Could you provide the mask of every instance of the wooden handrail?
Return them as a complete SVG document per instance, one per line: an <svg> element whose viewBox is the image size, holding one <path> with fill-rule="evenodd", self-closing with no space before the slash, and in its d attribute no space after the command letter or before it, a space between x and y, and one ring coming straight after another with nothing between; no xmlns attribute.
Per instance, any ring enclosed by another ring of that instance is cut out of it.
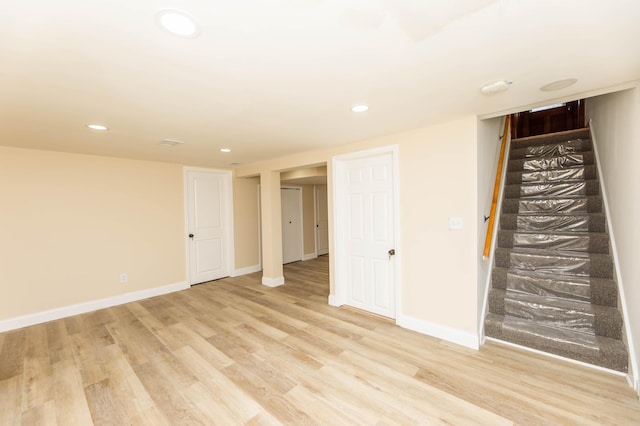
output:
<svg viewBox="0 0 640 426"><path fill-rule="evenodd" d="M496 176L491 207L483 254L484 259L488 258L492 242L493 235L493 231L495 224L495 218L501 181L507 139L509 131L511 116L507 115L505 121L504 130L503 132Z"/></svg>

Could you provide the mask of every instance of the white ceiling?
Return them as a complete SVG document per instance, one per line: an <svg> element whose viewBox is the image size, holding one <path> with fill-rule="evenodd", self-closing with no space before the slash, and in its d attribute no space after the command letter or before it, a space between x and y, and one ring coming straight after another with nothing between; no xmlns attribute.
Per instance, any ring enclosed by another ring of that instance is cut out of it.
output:
<svg viewBox="0 0 640 426"><path fill-rule="evenodd" d="M482 115L597 90L640 78L640 0L180 0L21 0L3 2L0 14L0 144L23 147L175 162L202 166L227 167L231 163L245 164L292 153L350 142L409 129L466 114ZM180 38L163 30L155 22L155 13L167 7L182 10L194 17L202 30L198 38ZM480 94L479 87L500 78L514 81L509 91L491 96ZM578 78L578 84L558 92L540 92L541 85L564 78ZM351 113L350 106L362 102L371 105L368 113ZM108 132L95 132L84 127L89 123L107 124ZM166 138L185 142L172 148L157 145ZM232 153L219 153L221 147L231 147Z"/></svg>

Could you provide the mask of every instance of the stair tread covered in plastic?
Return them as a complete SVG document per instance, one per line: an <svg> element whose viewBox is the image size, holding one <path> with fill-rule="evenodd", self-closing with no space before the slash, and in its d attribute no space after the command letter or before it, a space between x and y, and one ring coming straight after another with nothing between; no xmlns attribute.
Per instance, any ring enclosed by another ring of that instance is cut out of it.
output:
<svg viewBox="0 0 640 426"><path fill-rule="evenodd" d="M513 141L509 154L508 180L505 184L504 199L489 302L489 311L485 323L485 335L620 371L626 371L628 355L624 344L620 339L622 335L622 318L617 309L617 287L613 278L613 260L609 253L609 240L591 142L586 130Z"/></svg>

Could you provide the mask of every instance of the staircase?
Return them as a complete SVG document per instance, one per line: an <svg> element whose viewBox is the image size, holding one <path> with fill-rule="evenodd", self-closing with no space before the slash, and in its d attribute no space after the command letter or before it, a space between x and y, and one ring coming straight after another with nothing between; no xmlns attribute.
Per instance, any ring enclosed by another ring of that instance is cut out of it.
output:
<svg viewBox="0 0 640 426"><path fill-rule="evenodd" d="M619 311L617 286L613 278L614 265L609 249L609 240L589 128L516 139L511 143L489 299L488 313L485 320L485 335L490 337L622 372L627 372L628 354L622 339L623 321Z"/></svg>

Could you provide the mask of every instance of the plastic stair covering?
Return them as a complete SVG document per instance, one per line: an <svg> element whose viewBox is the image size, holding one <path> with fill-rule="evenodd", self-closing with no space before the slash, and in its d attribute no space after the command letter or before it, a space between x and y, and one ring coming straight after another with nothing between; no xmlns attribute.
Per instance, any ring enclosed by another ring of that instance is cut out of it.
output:
<svg viewBox="0 0 640 426"><path fill-rule="evenodd" d="M510 254L504 305L504 315L503 328L545 339L551 344L555 343L574 347L576 351L598 351L598 345L594 327L595 315L590 303L589 219L583 154L578 153L584 144L580 139L557 144L532 146L525 149L518 215L516 229L513 235L513 249Z"/></svg>

